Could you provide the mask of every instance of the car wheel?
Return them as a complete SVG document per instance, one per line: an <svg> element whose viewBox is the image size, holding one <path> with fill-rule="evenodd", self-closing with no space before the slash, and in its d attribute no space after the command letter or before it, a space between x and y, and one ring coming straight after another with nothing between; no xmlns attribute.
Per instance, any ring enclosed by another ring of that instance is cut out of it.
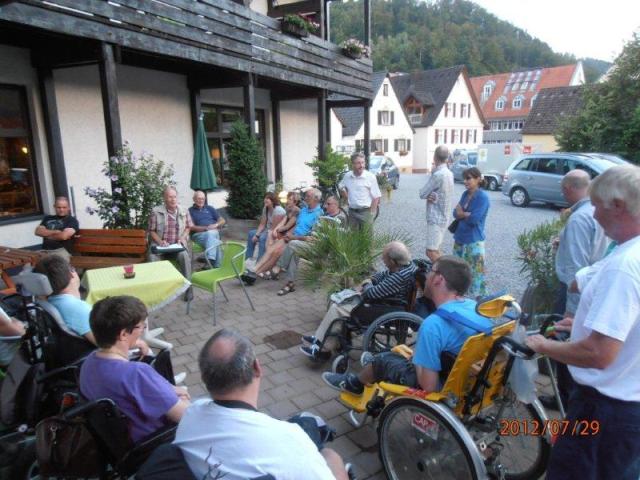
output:
<svg viewBox="0 0 640 480"><path fill-rule="evenodd" d="M525 189L520 187L516 187L511 191L510 196L511 201L514 206L521 207L526 207L529 202L529 198L528 194Z"/></svg>
<svg viewBox="0 0 640 480"><path fill-rule="evenodd" d="M487 181L487 189L490 191L496 191L498 188L498 183L496 179L492 177L489 177Z"/></svg>

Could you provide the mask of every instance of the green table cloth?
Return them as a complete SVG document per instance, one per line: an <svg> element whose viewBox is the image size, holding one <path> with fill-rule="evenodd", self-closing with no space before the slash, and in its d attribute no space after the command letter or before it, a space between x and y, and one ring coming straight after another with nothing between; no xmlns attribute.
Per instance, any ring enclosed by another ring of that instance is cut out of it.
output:
<svg viewBox="0 0 640 480"><path fill-rule="evenodd" d="M148 263L134 265L135 278L129 279L124 278L123 266L88 270L83 275L82 284L88 291L86 301L92 305L98 301L109 296L130 295L139 298L146 306L150 312L158 309L173 301L187 290L191 284L168 260Z"/></svg>

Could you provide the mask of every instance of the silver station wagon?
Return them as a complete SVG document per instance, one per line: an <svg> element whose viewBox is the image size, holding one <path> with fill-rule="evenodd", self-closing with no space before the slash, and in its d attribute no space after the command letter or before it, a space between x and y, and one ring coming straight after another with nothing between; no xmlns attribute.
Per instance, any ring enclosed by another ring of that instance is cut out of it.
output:
<svg viewBox="0 0 640 480"><path fill-rule="evenodd" d="M533 154L524 156L512 163L506 173L502 190L503 194L509 196L513 205L520 207L525 207L531 202L541 202L561 206L569 206L562 194L561 183L562 177L571 170L578 169L586 170L592 178L618 163L601 156L592 154L557 153Z"/></svg>

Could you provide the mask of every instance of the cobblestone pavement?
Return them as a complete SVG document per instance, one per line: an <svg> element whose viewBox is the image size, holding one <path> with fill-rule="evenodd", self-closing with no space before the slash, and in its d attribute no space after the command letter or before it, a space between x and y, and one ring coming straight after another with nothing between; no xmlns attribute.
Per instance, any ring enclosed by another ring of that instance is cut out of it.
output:
<svg viewBox="0 0 640 480"><path fill-rule="evenodd" d="M177 301L152 314L150 320L152 327L165 327L164 338L175 345L172 354L176 372L187 371L186 383L193 397L202 396L205 392L200 382L197 360L198 353L205 340L221 327L235 328L252 340L264 371L262 382L259 408L277 418L286 418L299 411L306 410L322 416L337 430L338 436L331 446L339 452L345 460L354 464L360 479L385 479L377 451L377 436L375 428L369 424L357 430L349 422L347 409L337 401L338 393L324 384L320 377L321 373L330 368L329 364L313 364L298 351L300 335L312 333L320 321L326 309L326 298L323 293L300 288L294 292L282 297L275 295L283 281L260 281L248 289L257 311L251 310L237 282L229 280L225 289L230 301L226 303L221 295L218 299L218 326L213 326L210 294L197 290L188 316L184 302ZM515 237L522 230L557 215L557 210L541 207L517 209L509 204L509 200L498 192L490 192L492 205L487 224L487 252L490 288L506 287L519 296L525 284L514 258L516 254ZM417 225L413 253L422 255L424 251L424 238L419 234L425 227L423 202L416 195L424 180L424 175L402 175L400 189L394 192L391 202L384 201L376 228L394 229ZM224 234L226 238L243 236L242 225ZM451 239L449 234L443 250L451 252ZM456 184L456 199L462 192L463 186Z"/></svg>
<svg viewBox="0 0 640 480"><path fill-rule="evenodd" d="M486 263L487 279L490 292L505 289L519 299L525 288L527 280L520 272L520 265L515 259L518 254L516 239L518 235L526 229L530 229L543 222L558 218L558 209L537 204L524 208L519 208L512 206L508 197L498 192L488 192L491 204L486 223ZM418 197L419 189L426 183L427 175L421 174L401 175L399 190L393 192L389 202L383 197L380 214L375 226L386 231L401 230L409 231L414 240L411 250L415 256L425 257L425 233L426 229L425 202ZM451 253L453 246L452 235L446 231L442 249L443 253ZM464 190L464 186L456 182L454 197L456 204Z"/></svg>

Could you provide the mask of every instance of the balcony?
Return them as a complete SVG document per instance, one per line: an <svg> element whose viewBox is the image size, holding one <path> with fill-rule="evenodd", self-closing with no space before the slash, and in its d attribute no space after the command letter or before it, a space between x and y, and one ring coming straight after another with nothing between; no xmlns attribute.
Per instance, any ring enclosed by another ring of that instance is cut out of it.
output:
<svg viewBox="0 0 640 480"><path fill-rule="evenodd" d="M50 33L112 44L120 48L123 52L179 61L255 74L269 82L273 81L309 88L326 90L359 98L371 98L372 60L365 58L355 60L345 57L338 46L314 36L298 39L280 32L280 21L260 14L229 0L168 0L158 1L128 0L79 2L75 0L16 0L0 7L0 26L4 23L31 27L43 33Z"/></svg>
<svg viewBox="0 0 640 480"><path fill-rule="evenodd" d="M422 114L409 114L408 116L410 124L413 125L418 125L422 122L423 116Z"/></svg>

